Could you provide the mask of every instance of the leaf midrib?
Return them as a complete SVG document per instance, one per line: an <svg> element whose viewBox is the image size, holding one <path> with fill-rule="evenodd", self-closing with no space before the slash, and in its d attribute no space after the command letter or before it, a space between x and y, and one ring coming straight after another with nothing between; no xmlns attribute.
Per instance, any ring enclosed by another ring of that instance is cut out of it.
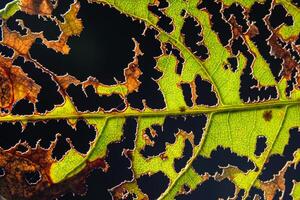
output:
<svg viewBox="0 0 300 200"><path fill-rule="evenodd" d="M132 117L145 117L168 116L191 115L211 113L215 113L232 112L253 110L264 109L269 109L286 106L298 105L300 104L300 100L291 100L285 101L274 100L260 103L250 103L234 105L229 105L210 107L204 107L188 108L184 111L176 110L160 110L142 111L130 112L126 113L126 109L124 112L109 112L87 113L89 112L73 114L57 115L24 115L8 116L4 116L0 117L0 123L3 122L31 121L55 120L64 119L78 119L85 118L83 119L98 118L107 118Z"/></svg>

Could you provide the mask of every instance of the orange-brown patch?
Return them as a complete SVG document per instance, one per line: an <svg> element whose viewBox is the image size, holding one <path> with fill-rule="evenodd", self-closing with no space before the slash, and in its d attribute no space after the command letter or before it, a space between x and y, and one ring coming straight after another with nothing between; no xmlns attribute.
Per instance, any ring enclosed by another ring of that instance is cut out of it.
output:
<svg viewBox="0 0 300 200"><path fill-rule="evenodd" d="M27 14L34 15L45 15L47 16L51 15L53 10L53 6L50 0L21 0L20 3L21 10L27 13Z"/></svg>

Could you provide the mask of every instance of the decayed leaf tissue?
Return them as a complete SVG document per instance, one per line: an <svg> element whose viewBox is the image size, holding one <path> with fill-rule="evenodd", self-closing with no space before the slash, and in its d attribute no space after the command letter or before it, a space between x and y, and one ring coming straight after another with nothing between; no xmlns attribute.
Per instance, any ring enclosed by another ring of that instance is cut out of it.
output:
<svg viewBox="0 0 300 200"><path fill-rule="evenodd" d="M177 199L300 199L300 2L296 0L10 0L1 2L0 83L0 197L9 200L94 199Z"/></svg>

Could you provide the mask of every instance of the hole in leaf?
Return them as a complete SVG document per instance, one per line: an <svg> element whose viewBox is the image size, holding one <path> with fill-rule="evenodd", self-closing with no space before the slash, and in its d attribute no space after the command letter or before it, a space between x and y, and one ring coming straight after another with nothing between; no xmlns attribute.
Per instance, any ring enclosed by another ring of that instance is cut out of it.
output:
<svg viewBox="0 0 300 200"><path fill-rule="evenodd" d="M203 39L203 37L201 34L202 28L200 24L192 17L191 16L187 16L185 19L181 32L182 33L184 37L184 41L187 47L191 48L190 49L193 53L194 54L202 60L204 60L208 58L208 50L206 46L202 43Z"/></svg>
<svg viewBox="0 0 300 200"><path fill-rule="evenodd" d="M16 23L16 20L22 20L24 24L24 26L28 28L33 32L37 33L42 32L46 39L51 40L57 40L61 33L59 27L57 26L55 21L53 21L49 18L42 18L34 15L30 15L19 11L11 17L9 19L10 24ZM25 31L23 30L20 32L22 33ZM17 31L21 29L19 28L18 28Z"/></svg>
<svg viewBox="0 0 300 200"><path fill-rule="evenodd" d="M41 113L52 110L55 106L55 105L59 105L63 103L64 101L63 97L62 96L58 91L58 87L56 83L55 83L50 75L35 67L35 65L31 62L25 62L23 57L18 57L14 62L13 64L21 67L24 72L28 74L28 78L29 77L35 81L35 83L41 86L41 90L39 94L38 95L38 101L36 104L37 111ZM47 59L50 60L52 59Z"/></svg>
<svg viewBox="0 0 300 200"><path fill-rule="evenodd" d="M245 15L245 10L241 5L237 3L232 3L230 7L225 7L224 9L224 13L223 13L227 21L231 18L230 17L234 16L238 25L242 27L243 34L244 33L248 30L249 26L247 25L247 21Z"/></svg>
<svg viewBox="0 0 300 200"><path fill-rule="evenodd" d="M198 5L198 9L204 9L208 11L210 13L212 26L212 30L213 30L217 33L221 43L222 43L223 46L226 46L229 42L232 36L232 33L231 26L224 20L223 15L221 10L223 5L222 6L222 2L213 1L209 0L204 0Z"/></svg>
<svg viewBox="0 0 300 200"><path fill-rule="evenodd" d="M257 139L255 153L256 156L260 156L264 151L267 146L266 144L267 138L263 136L258 136Z"/></svg>
<svg viewBox="0 0 300 200"><path fill-rule="evenodd" d="M275 7L273 9L269 19L270 23L270 24L274 29L278 27L282 24L291 25L293 24L293 20L291 16L289 15L287 15L287 11L286 10L283 6L284 5L279 4L277 5L275 5Z"/></svg>
<svg viewBox="0 0 300 200"><path fill-rule="evenodd" d="M0 178L4 176L5 176L5 169L2 167L0 167Z"/></svg>
<svg viewBox="0 0 300 200"><path fill-rule="evenodd" d="M216 95L214 91L212 91L213 87L211 83L205 80L204 80L198 75L195 80L196 88L196 92L197 96L196 101L197 105L204 105L213 106L217 104L218 100Z"/></svg>
<svg viewBox="0 0 300 200"><path fill-rule="evenodd" d="M14 106L12 110L12 114L15 115L28 115L33 114L34 110L34 105L27 100L21 99L23 100L18 101Z"/></svg>
<svg viewBox="0 0 300 200"><path fill-rule="evenodd" d="M174 162L175 171L178 173L185 167L188 161L192 156L193 152L193 148L192 145L189 140L185 140L185 144L183 152L182 157L178 159L175 159Z"/></svg>
<svg viewBox="0 0 300 200"><path fill-rule="evenodd" d="M182 200L199 199L200 197L204 199L226 199L233 198L235 194L235 186L232 182L227 179L225 179L219 182L213 179L214 178L210 178L202 183L194 190L190 193L186 195L185 194L176 196L176 200Z"/></svg>
<svg viewBox="0 0 300 200"><path fill-rule="evenodd" d="M132 38L139 35L143 32L144 26L137 21L132 21L131 18L119 13L120 12L110 7L97 4L92 4L85 1L80 1L81 7L78 15L83 21L84 28L79 37L70 37L68 44L71 48L69 55L63 55L45 47L45 46L37 42L32 47L30 52L33 58L39 61L44 66L57 74L62 75L68 73L83 81L92 76L96 78L102 83L110 85L115 84L115 78L116 79L122 82L125 80L123 70L132 61L134 45ZM69 4L68 1L60 1L60 5L64 3Z"/></svg>
<svg viewBox="0 0 300 200"><path fill-rule="evenodd" d="M180 75L181 75L183 68L184 59L181 55L179 50L174 47L169 43L166 43L166 53L168 54L172 54L176 57L177 61L176 73Z"/></svg>
<svg viewBox="0 0 300 200"><path fill-rule="evenodd" d="M191 107L193 106L192 97L192 93L190 84L186 83L182 83L181 86L183 93L185 102L187 105L187 106Z"/></svg>
<svg viewBox="0 0 300 200"><path fill-rule="evenodd" d="M149 176L148 175L144 175L137 179L138 184L142 191L147 194L150 200L154 200L158 198L167 188L169 183L169 180L167 176L161 172L158 172L154 174Z"/></svg>
<svg viewBox="0 0 300 200"><path fill-rule="evenodd" d="M264 199L264 194L262 190L260 189L255 188L257 187L251 187L251 189L250 189L248 197L247 196L246 200L252 200L256 198L260 199Z"/></svg>
<svg viewBox="0 0 300 200"><path fill-rule="evenodd" d="M168 2L165 0L159 0L159 4L158 6L154 5L151 5L151 3L148 7L148 10L159 17L159 19L157 23L157 26L161 28L168 33L172 32L174 28L173 24L172 23L172 19L166 15L162 10L168 7Z"/></svg>
<svg viewBox="0 0 300 200"><path fill-rule="evenodd" d="M12 0L1 0L0 3L0 9L1 9L5 7L7 3L14 1Z"/></svg>
<svg viewBox="0 0 300 200"><path fill-rule="evenodd" d="M210 156L210 158L202 157L204 156L199 156L194 160L192 165L197 173L201 175L203 175L206 173L213 175L217 173L221 174L223 170L224 167L232 166L236 166L237 167L245 173L250 170L253 170L255 167L254 163L245 156L239 156L228 148L223 148L219 146L218 146L216 150L213 150Z"/></svg>
<svg viewBox="0 0 300 200"><path fill-rule="evenodd" d="M29 185L34 185L38 183L41 179L41 175L39 171L34 171L32 172L26 172L24 173L24 177L26 181Z"/></svg>

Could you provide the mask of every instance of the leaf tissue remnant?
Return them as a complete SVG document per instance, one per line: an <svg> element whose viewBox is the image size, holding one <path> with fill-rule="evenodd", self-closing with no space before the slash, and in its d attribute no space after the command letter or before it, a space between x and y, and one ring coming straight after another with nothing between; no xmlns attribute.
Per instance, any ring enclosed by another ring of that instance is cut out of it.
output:
<svg viewBox="0 0 300 200"><path fill-rule="evenodd" d="M217 0L176 1L166 0L136 1L128 0L1 0L0 11L0 199L13 200L48 200L111 199L116 200L135 199L139 200L204 199L300 199L300 105L300 8L296 1L284 0Z"/></svg>

